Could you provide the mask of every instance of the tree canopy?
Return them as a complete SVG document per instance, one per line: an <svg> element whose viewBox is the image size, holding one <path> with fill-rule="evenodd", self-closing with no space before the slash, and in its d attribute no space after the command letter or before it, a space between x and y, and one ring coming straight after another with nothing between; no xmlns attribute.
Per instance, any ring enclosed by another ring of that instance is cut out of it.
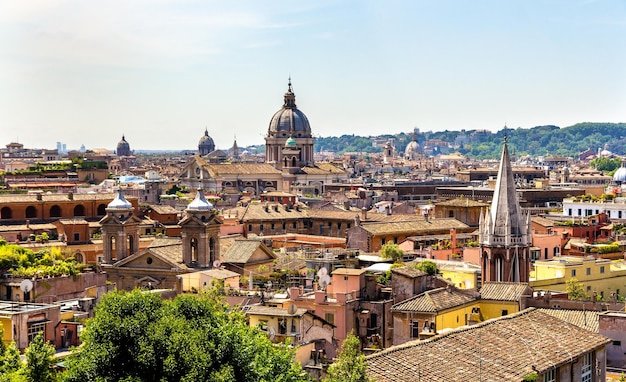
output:
<svg viewBox="0 0 626 382"><path fill-rule="evenodd" d="M342 347L336 362L329 366L327 376L323 382L369 382L370 380L366 375L366 371L367 365L365 357L360 349L360 340L351 332L342 343Z"/></svg>
<svg viewBox="0 0 626 382"><path fill-rule="evenodd" d="M392 242L388 242L383 245L380 251L381 256L385 259L391 259L395 262L399 262L403 259L404 251L396 244Z"/></svg>
<svg viewBox="0 0 626 382"><path fill-rule="evenodd" d="M438 273L437 264L432 261L428 260L424 260L415 265L415 268L430 275L434 275Z"/></svg>
<svg viewBox="0 0 626 382"><path fill-rule="evenodd" d="M224 304L217 292L213 291L198 295L181 295L172 300L163 300L157 295L136 290L131 292L113 292L105 295L97 307L95 317L89 321L81 337L84 344L69 357L67 370L62 377L64 381L84 381L88 380L109 381L264 381L301 381L306 379L291 350L272 344L264 333L247 325L242 313L231 310Z"/></svg>
<svg viewBox="0 0 626 382"><path fill-rule="evenodd" d="M43 276L51 276L72 275L79 274L84 265L77 263L70 252L64 251L58 247L47 247L35 252L30 249L14 244L8 244L5 240L0 240L0 269L3 273L7 272L17 276L32 277L36 275Z"/></svg>

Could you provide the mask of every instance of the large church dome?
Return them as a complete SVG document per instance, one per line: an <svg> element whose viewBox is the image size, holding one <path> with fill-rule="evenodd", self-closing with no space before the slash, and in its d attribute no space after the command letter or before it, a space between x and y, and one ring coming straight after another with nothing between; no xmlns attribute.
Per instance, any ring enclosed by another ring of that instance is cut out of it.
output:
<svg viewBox="0 0 626 382"><path fill-rule="evenodd" d="M295 95L292 91L291 81L288 82L288 90L284 96L284 104L282 108L274 114L270 122L268 130L268 136L283 137L292 137L296 138L305 137L311 137L311 128L308 120L304 113L297 108L295 101Z"/></svg>
<svg viewBox="0 0 626 382"><path fill-rule="evenodd" d="M211 152L215 151L215 145L213 139L209 136L208 131L208 129L205 129L205 131L204 135L200 138L198 146L199 154L202 155L206 155Z"/></svg>

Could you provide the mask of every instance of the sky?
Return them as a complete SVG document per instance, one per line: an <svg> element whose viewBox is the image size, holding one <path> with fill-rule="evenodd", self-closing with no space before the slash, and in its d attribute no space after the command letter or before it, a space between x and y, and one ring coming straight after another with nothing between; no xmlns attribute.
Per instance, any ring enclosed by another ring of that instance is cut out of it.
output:
<svg viewBox="0 0 626 382"><path fill-rule="evenodd" d="M24 1L0 0L0 146L16 141L29 148L56 148L56 142L64 142L69 150L81 147L114 149L123 134L133 150L166 150L195 149L206 128L218 148L228 149L236 138L239 147L263 144L270 118L280 109L290 76L298 108L308 116L314 136L395 134L400 132L475 129L527 128L549 124L565 127L580 122L626 122L626 0L433 0L311 1L109 0L105 1L59 0Z"/></svg>

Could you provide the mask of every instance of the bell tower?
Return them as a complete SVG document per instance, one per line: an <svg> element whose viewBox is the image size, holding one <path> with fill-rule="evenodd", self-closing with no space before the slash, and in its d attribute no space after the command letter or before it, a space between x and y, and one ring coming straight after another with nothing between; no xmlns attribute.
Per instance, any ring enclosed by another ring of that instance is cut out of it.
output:
<svg viewBox="0 0 626 382"><path fill-rule="evenodd" d="M199 188L194 199L185 210L185 214L183 218L179 223L182 229L181 235L183 248L183 263L191 267L208 268L212 268L215 260L219 260L220 256L219 232L221 223L217 217L216 212L212 204L206 200L204 192Z"/></svg>
<svg viewBox="0 0 626 382"><path fill-rule="evenodd" d="M490 209L481 213L479 227L479 244L481 256L482 282L491 281L520 282L528 282L530 270L530 248L532 242L530 224L530 214L523 212L519 204L507 144L507 140L505 136L501 159L492 201Z"/></svg>
<svg viewBox="0 0 626 382"><path fill-rule="evenodd" d="M102 231L104 263L109 264L113 262L113 255L116 254L116 260L120 260L137 252L139 248L139 225L141 221L134 213L134 208L132 204L125 199L120 189L114 200L108 204L105 210L106 214L100 221Z"/></svg>

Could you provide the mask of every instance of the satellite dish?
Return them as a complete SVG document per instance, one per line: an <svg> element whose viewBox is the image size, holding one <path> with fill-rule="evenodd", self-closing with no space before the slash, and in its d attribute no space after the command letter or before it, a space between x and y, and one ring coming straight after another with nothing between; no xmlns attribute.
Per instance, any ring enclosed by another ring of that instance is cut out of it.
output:
<svg viewBox="0 0 626 382"><path fill-rule="evenodd" d="M267 330L268 336L270 340L273 340L275 337L275 329L271 327L268 327Z"/></svg>
<svg viewBox="0 0 626 382"><path fill-rule="evenodd" d="M221 261L219 260L215 260L213 263L213 267L216 268L220 268L221 266Z"/></svg>
<svg viewBox="0 0 626 382"><path fill-rule="evenodd" d="M322 277L327 275L328 274L328 270L324 267L323 267L318 270L317 275L319 278L323 278Z"/></svg>
<svg viewBox="0 0 626 382"><path fill-rule="evenodd" d="M33 285L32 281L28 279L24 279L20 284L20 289L25 293L27 293L31 291L33 287Z"/></svg>
<svg viewBox="0 0 626 382"><path fill-rule="evenodd" d="M267 289L271 289L273 285L274 284L270 281L269 280L266 284Z"/></svg>
<svg viewBox="0 0 626 382"><path fill-rule="evenodd" d="M322 289L325 289L326 286L330 284L331 279L330 276L326 275L324 275L319 278L319 284Z"/></svg>
<svg viewBox="0 0 626 382"><path fill-rule="evenodd" d="M295 304L291 304L288 309L288 314L293 315L295 314L297 310L297 306Z"/></svg>

